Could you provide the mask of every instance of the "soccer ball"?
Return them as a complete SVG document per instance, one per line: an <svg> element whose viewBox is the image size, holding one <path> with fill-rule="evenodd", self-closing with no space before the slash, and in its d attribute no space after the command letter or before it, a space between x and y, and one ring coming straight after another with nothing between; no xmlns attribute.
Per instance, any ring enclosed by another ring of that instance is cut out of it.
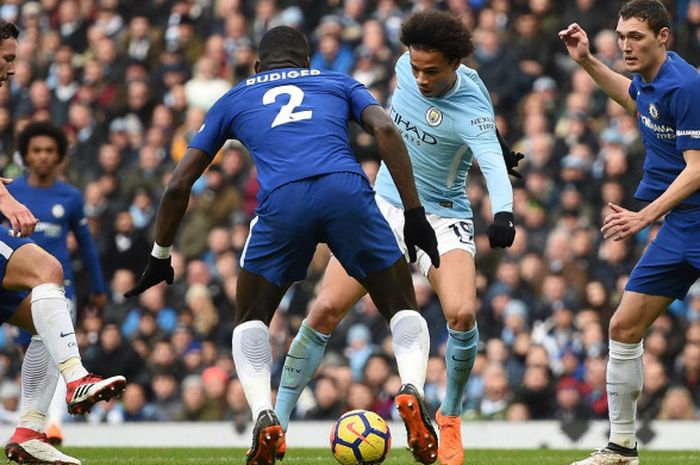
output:
<svg viewBox="0 0 700 465"><path fill-rule="evenodd" d="M330 441L332 453L338 462L342 465L376 465L382 463L386 458L391 447L391 435L388 425L377 413L365 410L353 410L341 416L331 430Z"/></svg>

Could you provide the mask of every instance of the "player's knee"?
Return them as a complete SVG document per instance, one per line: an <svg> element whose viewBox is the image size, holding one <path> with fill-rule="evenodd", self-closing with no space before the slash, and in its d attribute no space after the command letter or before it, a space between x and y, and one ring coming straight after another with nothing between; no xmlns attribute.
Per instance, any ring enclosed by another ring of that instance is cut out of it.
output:
<svg viewBox="0 0 700 465"><path fill-rule="evenodd" d="M638 325L630 324L630 322L623 319L614 314L611 319L609 326L609 338L615 341L626 343L636 343L641 341L645 329Z"/></svg>
<svg viewBox="0 0 700 465"><path fill-rule="evenodd" d="M324 334L331 334L342 318L342 310L337 308L330 300L320 295L316 300L311 311L307 317L307 322L311 328Z"/></svg>
<svg viewBox="0 0 700 465"><path fill-rule="evenodd" d="M467 331L473 327L475 320L475 306L468 303L465 303L460 305L452 307L444 307L445 317L450 328L457 331Z"/></svg>
<svg viewBox="0 0 700 465"><path fill-rule="evenodd" d="M51 283L60 286L64 286L64 278L62 266L58 260L53 256L46 252L44 252L41 257L41 266L33 267L32 272L34 276L34 286L38 285Z"/></svg>

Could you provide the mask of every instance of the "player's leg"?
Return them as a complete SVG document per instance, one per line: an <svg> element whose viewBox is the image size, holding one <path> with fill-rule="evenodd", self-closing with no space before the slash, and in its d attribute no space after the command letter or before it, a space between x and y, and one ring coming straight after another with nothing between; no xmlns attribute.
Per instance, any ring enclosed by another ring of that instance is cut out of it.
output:
<svg viewBox="0 0 700 465"><path fill-rule="evenodd" d="M232 349L238 375L256 422L254 430L252 447L247 454L247 465L270 465L283 455L286 449L282 428L272 408L271 391L270 387L272 359L268 326L284 294L291 283L305 278L307 269L319 241L315 203L317 191L316 179L311 178L287 184L273 191L256 210L257 216L251 223L250 233L241 256L241 271L237 283L235 326L232 339Z"/></svg>
<svg viewBox="0 0 700 465"><path fill-rule="evenodd" d="M390 268L377 272L369 273L361 282L369 292L378 309L389 321L392 334L392 343L402 385L395 400L400 415L406 427L409 447L416 460L424 464L434 463L437 458L437 435L432 425L423 397L423 391L429 354L430 340L426 321L418 311L413 285L408 265L402 255Z"/></svg>
<svg viewBox="0 0 700 465"><path fill-rule="evenodd" d="M625 291L621 301L610 322L609 358L607 368L607 388L609 408L610 430L609 442L607 446L596 451L588 458L573 463L572 465L639 465L636 443L636 424L637 398L643 387L643 376L642 359L643 351L642 338L651 325L667 308L673 298L664 296L650 295L635 292Z"/></svg>
<svg viewBox="0 0 700 465"><path fill-rule="evenodd" d="M696 246L696 241L692 240L700 231L700 222L690 232L690 241L686 235L693 226L685 217L670 212L653 242L648 247L631 273L620 303L610 322L609 356L607 370L607 384L610 426L610 439L607 446L595 452L588 458L574 463L574 465L639 465L636 444L636 403L643 386L642 358L643 350L642 339L647 330L675 298L683 299L689 288L700 275L700 270L689 263L696 265L693 255L687 252Z"/></svg>
<svg viewBox="0 0 700 465"><path fill-rule="evenodd" d="M335 211L329 214L338 217L337 221L327 224L325 232L329 246L349 275L355 277L369 293L378 309L389 322L392 333L393 347L403 385L395 401L407 429L409 445L416 460L422 463L433 463L437 457L437 438L423 401L423 388L427 366L429 343L427 324L418 311L410 271L399 244L400 238L395 234L379 208L372 189L364 178L350 174L336 175L329 189L337 189ZM402 218L403 214L398 208L397 214Z"/></svg>
<svg viewBox="0 0 700 465"><path fill-rule="evenodd" d="M304 319L298 332L291 344L285 360L280 386L276 398L275 411L286 432L290 415L303 390L311 380L316 372L325 352L326 345L331 333L352 307L366 292L358 281L349 276L337 259L332 256L326 269L319 293L306 319Z"/></svg>
<svg viewBox="0 0 700 465"><path fill-rule="evenodd" d="M35 331L40 336L52 359L68 386L66 399L69 413L74 414L87 412L97 401L110 399L122 393L126 383L124 376L117 376L106 379L89 374L82 364L72 322L68 310L63 288L63 273L59 262L52 256L33 243L26 243L16 248L9 258L2 281L3 289L15 290L20 289L31 289L30 305L20 305L15 313L8 321L13 324Z"/></svg>
<svg viewBox="0 0 700 465"><path fill-rule="evenodd" d="M5 447L5 454L8 459L20 463L60 463L80 465L80 461L57 450L50 442L44 432L46 422L47 412L59 377L59 373L40 337L32 336L23 360L21 374L20 417L17 427ZM26 296L24 306L29 307L29 297Z"/></svg>
<svg viewBox="0 0 700 465"><path fill-rule="evenodd" d="M475 320L476 310L475 267L473 255L466 250L454 249L441 255L441 266L437 269L430 267L429 279L439 298L447 322L448 336L445 355L447 377L445 395L436 415L436 419L440 430L439 460L444 465L457 465L463 463L464 453L461 438L461 427L462 399L476 356L479 337L478 330Z"/></svg>
<svg viewBox="0 0 700 465"><path fill-rule="evenodd" d="M271 381L272 354L269 339L269 324L276 309L288 286L280 287L255 274L242 269L237 284L235 326L232 337L232 349L236 370L255 421L252 445L247 455L247 465L263 465L274 464L276 456L285 453L278 450L283 437L282 428L274 413L272 405Z"/></svg>
<svg viewBox="0 0 700 465"><path fill-rule="evenodd" d="M65 412L65 399L67 392L67 387L64 379L61 378L57 381L55 390L48 409L47 424L45 431L47 437L51 444L56 445L61 445L63 440L62 423ZM76 324L77 311L75 294L72 286L65 287L66 300L73 323Z"/></svg>

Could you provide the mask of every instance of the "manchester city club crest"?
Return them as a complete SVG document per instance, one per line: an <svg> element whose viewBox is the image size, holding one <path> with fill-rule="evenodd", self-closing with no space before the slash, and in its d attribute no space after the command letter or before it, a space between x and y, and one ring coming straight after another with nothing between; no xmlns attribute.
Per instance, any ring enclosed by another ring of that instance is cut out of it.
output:
<svg viewBox="0 0 700 465"><path fill-rule="evenodd" d="M64 208L63 206L59 204L54 204L51 210L52 214L55 218L60 218L64 216L65 212Z"/></svg>
<svg viewBox="0 0 700 465"><path fill-rule="evenodd" d="M441 111L435 107L430 107L426 113L426 121L431 127L435 127L441 124L443 119L443 115Z"/></svg>
<svg viewBox="0 0 700 465"><path fill-rule="evenodd" d="M659 116L658 110L656 106L652 103L649 106L649 113L652 118L657 119Z"/></svg>

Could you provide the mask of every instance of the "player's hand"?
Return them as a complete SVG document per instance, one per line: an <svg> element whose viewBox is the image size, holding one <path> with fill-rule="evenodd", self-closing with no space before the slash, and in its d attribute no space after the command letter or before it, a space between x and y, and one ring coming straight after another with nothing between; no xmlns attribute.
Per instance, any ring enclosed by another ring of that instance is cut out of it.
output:
<svg viewBox="0 0 700 465"><path fill-rule="evenodd" d="M614 211L605 217L601 231L605 240L611 238L616 241L622 240L638 232L650 223L640 212L634 212L612 203L607 204Z"/></svg>
<svg viewBox="0 0 700 465"><path fill-rule="evenodd" d="M96 294L90 293L89 297L88 306L100 312L105 308L107 301L107 297L105 293Z"/></svg>
<svg viewBox="0 0 700 465"><path fill-rule="evenodd" d="M13 179L12 178L0 177L0 182L4 185L8 185L12 183L13 181Z"/></svg>
<svg viewBox="0 0 700 465"><path fill-rule="evenodd" d="M6 194L0 197L0 211L10 222L13 235L21 237L26 237L32 234L38 222L38 220L27 207L15 199L6 190Z"/></svg>
<svg viewBox="0 0 700 465"><path fill-rule="evenodd" d="M433 229L426 217L424 208L422 206L409 209L404 211L405 220L404 229L404 240L408 251L410 263L414 263L417 258L416 246L428 254L434 267L438 268L440 264L440 257L437 246L437 240Z"/></svg>
<svg viewBox="0 0 700 465"><path fill-rule="evenodd" d="M510 247L514 241L515 235L514 217L512 213L508 212L499 212L495 214L493 223L488 227L487 232L489 239L490 247L493 248L499 247L503 248Z"/></svg>
<svg viewBox="0 0 700 465"><path fill-rule="evenodd" d="M580 64L591 56L589 45L589 40L586 32L576 23L573 23L566 28L558 33L559 38L563 41L569 54L576 62Z"/></svg>
<svg viewBox="0 0 700 465"><path fill-rule="evenodd" d="M171 257L164 259L160 259L149 255L149 259L145 269L141 277L135 286L123 295L127 298L138 295L145 291L147 289L163 281L164 281L169 285L173 283L174 275L174 271L171 262Z"/></svg>
<svg viewBox="0 0 700 465"><path fill-rule="evenodd" d="M525 156L522 152L514 152L500 134L498 130L496 130L497 137L500 145L507 170L508 174L517 178L522 179L522 175L515 170L521 160L525 158Z"/></svg>

